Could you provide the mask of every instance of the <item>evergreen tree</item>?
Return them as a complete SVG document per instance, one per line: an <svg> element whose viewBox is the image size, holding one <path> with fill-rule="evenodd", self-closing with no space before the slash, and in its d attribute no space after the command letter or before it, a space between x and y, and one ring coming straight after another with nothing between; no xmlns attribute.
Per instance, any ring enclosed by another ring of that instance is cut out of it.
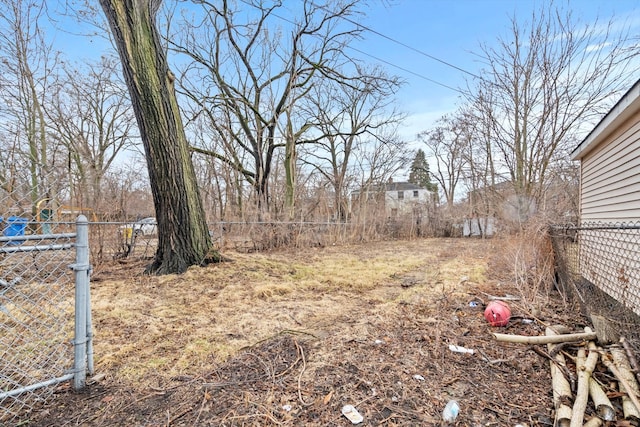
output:
<svg viewBox="0 0 640 427"><path fill-rule="evenodd" d="M415 157L410 167L409 182L433 192L437 192L437 184L431 182L431 178L429 170L429 165L426 159L425 151L418 149Z"/></svg>

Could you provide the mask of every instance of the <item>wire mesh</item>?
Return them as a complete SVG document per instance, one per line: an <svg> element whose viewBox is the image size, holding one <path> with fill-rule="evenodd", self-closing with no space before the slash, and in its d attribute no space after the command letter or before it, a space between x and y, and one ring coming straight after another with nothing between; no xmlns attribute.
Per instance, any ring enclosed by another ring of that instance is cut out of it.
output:
<svg viewBox="0 0 640 427"><path fill-rule="evenodd" d="M565 296L579 302L585 314L603 316L638 350L640 350L640 222L611 224L601 223L584 223L579 226L571 225L553 226L550 232L556 259L556 267L559 288Z"/></svg>
<svg viewBox="0 0 640 427"><path fill-rule="evenodd" d="M63 205L58 201L65 198L59 192L64 186L59 178L52 174L46 176L41 168L16 168L7 169L0 183L0 425L16 425L36 405L50 397L59 382L73 378L74 355L72 342L74 334L74 272L69 268L75 261L75 219L77 215L73 208Z"/></svg>
<svg viewBox="0 0 640 427"><path fill-rule="evenodd" d="M24 233L30 224L25 222L19 225L25 229L11 229L15 224L4 224L3 237L0 237L0 424L15 420L30 409L38 402L47 399L53 392L53 386L30 389L36 385L68 376L73 366L73 348L72 344L74 323L74 276L69 267L74 261L73 234L43 235L29 235Z"/></svg>

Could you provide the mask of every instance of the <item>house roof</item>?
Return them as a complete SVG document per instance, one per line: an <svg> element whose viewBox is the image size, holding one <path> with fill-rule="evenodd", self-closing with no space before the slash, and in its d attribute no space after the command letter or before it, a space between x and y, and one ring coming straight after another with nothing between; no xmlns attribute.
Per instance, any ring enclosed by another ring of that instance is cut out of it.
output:
<svg viewBox="0 0 640 427"><path fill-rule="evenodd" d="M580 160L590 151L616 129L622 123L638 111L640 110L640 80L638 80L631 88L613 107L585 138L571 153L571 160Z"/></svg>
<svg viewBox="0 0 640 427"><path fill-rule="evenodd" d="M394 191L415 190L420 190L424 188L409 182L389 182L379 187L383 188L386 191Z"/></svg>
<svg viewBox="0 0 640 427"><path fill-rule="evenodd" d="M376 185L372 185L355 191L354 193L358 193L363 191L368 192L393 191L401 191L422 190L426 190L426 189L417 185L407 182L389 182L384 184Z"/></svg>

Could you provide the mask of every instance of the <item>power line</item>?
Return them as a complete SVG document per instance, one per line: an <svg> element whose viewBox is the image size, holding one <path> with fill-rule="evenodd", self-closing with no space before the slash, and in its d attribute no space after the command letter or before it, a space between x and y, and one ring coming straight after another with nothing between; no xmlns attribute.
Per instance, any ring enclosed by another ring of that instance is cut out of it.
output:
<svg viewBox="0 0 640 427"><path fill-rule="evenodd" d="M351 46L346 46L350 49L388 65L438 85L459 93L464 95L464 93L460 90L408 69L401 67L388 61L358 49ZM339 17L365 29L406 47L429 57L431 56L384 35L366 27L340 15ZM479 77L474 74L436 58L432 56L432 58L442 63L466 73L475 77ZM294 25L296 23L290 20L273 12L270 14L277 18ZM326 7L319 6L312 2L309 2L313 5L326 11ZM245 0L240 0L243 4L252 5Z"/></svg>
<svg viewBox="0 0 640 427"><path fill-rule="evenodd" d="M481 77L471 72L425 52L411 46L405 43L395 39L380 32L371 28L361 24L349 18L339 14L339 17L365 30L377 35L390 41L438 62L469 75L474 77L480 79ZM326 6L320 6L311 1L310 3L314 6L320 9L327 11Z"/></svg>
<svg viewBox="0 0 640 427"><path fill-rule="evenodd" d="M464 95L465 93L459 89L453 87L440 82L408 69L399 66L388 61L382 59L353 47L347 46L350 49L372 58L376 60L413 75L428 81L446 88Z"/></svg>

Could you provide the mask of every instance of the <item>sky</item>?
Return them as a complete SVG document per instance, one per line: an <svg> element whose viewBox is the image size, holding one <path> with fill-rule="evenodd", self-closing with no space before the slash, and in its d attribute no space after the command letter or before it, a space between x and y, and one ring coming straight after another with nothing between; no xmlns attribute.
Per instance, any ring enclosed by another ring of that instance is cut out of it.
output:
<svg viewBox="0 0 640 427"><path fill-rule="evenodd" d="M413 50L417 50L469 72L478 74L483 66L477 55L481 44L494 45L498 37L509 38L511 19L514 15L520 20L530 20L533 12L548 1L512 0L371 0L371 7L360 22L365 26L386 37L367 31L364 38L356 48L370 55L355 54L374 63L378 62L373 56L384 61L379 63L407 81L398 94L399 105L409 116L400 133L406 140L415 142L417 133L430 128L439 117L455 110L460 101L460 94L427 79L455 88L464 87L467 74ZM613 18L633 25L635 34L640 35L640 0L567 0L555 2L560 6L568 8L581 23L603 22ZM384 37L396 40L401 43L393 42Z"/></svg>
<svg viewBox="0 0 640 427"><path fill-rule="evenodd" d="M460 94L454 89L464 87L470 75L466 73L479 74L483 65L479 60L478 53L480 44L494 45L499 37L510 39L511 18L515 16L519 22L530 21L532 14L551 0L366 0L368 7L363 9L364 14L356 19L366 28L363 39L353 45L352 55L367 62L381 65L390 73L400 76L405 82L397 94L399 108L408 116L399 131L401 136L413 148L418 148L417 134L434 126L436 120L446 114L454 111L461 102ZM631 25L635 34L640 36L640 0L556 0L555 4L571 11L580 22L590 24L614 19ZM67 52L74 51L80 59L85 55L94 56L107 50L108 41L98 36L88 43L86 37L73 37L72 31L58 31L56 44L65 46ZM300 0L284 0L285 6L298 5ZM57 0L58 4L65 5L65 0Z"/></svg>

